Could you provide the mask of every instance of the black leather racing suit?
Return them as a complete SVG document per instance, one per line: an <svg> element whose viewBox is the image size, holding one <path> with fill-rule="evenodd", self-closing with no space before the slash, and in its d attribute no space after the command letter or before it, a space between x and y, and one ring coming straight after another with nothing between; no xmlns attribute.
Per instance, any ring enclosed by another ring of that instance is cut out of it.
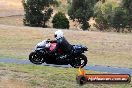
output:
<svg viewBox="0 0 132 88"><path fill-rule="evenodd" d="M58 49L61 49L64 56L65 55L70 55L72 52L72 45L63 37L59 39L58 39L55 41L53 41L57 43L57 45L54 51L57 52L58 52ZM61 54L61 56L62 56L62 55Z"/></svg>
<svg viewBox="0 0 132 88"><path fill-rule="evenodd" d="M61 49L64 54L68 54L71 53L72 49L72 45L63 37L57 40L57 47L55 48L60 49Z"/></svg>

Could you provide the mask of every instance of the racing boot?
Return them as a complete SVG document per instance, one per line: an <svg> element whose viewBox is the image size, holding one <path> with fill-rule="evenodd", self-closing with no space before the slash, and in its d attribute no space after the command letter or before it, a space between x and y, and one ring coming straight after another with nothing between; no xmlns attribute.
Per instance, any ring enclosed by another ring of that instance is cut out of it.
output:
<svg viewBox="0 0 132 88"><path fill-rule="evenodd" d="M70 61L70 56L68 55L62 55L61 57L60 55L60 60L62 60L68 62Z"/></svg>
<svg viewBox="0 0 132 88"><path fill-rule="evenodd" d="M61 55L57 57L56 60L58 61L65 62L67 58L67 56L65 55Z"/></svg>

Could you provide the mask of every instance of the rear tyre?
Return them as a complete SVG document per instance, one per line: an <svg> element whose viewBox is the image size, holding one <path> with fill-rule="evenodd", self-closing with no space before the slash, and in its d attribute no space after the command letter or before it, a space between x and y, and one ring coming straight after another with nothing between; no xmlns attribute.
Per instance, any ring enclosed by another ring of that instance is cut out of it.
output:
<svg viewBox="0 0 132 88"><path fill-rule="evenodd" d="M30 63L31 62L34 64L39 65L45 62L44 61L44 60L41 55L35 52L31 52L29 56Z"/></svg>
<svg viewBox="0 0 132 88"><path fill-rule="evenodd" d="M70 64L71 66L75 68L79 68L81 66L82 69L87 63L87 57L83 54L80 55L76 56L72 61Z"/></svg>

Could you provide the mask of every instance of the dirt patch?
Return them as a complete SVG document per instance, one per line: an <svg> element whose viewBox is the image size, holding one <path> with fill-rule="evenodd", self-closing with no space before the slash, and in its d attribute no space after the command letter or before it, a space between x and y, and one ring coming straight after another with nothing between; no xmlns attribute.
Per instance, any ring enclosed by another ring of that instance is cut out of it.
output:
<svg viewBox="0 0 132 88"><path fill-rule="evenodd" d="M2 81L0 81L0 88L26 88L26 86L22 83L18 81L14 81L7 79L2 79Z"/></svg>
<svg viewBox="0 0 132 88"><path fill-rule="evenodd" d="M19 76L19 78L15 78L16 74L17 75L22 75L25 76L25 73L15 72L7 70L0 70L0 88L27 88L27 84L23 82L22 77L22 76L21 77Z"/></svg>
<svg viewBox="0 0 132 88"><path fill-rule="evenodd" d="M8 17L1 17L0 20L0 24L9 25L20 26L24 26L23 23L23 18L25 17L21 16L10 16Z"/></svg>

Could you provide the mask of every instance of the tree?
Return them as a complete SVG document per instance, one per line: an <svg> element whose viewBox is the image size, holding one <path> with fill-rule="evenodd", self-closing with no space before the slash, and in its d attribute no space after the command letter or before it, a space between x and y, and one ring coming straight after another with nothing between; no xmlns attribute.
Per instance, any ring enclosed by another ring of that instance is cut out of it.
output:
<svg viewBox="0 0 132 88"><path fill-rule="evenodd" d="M69 21L66 17L64 13L60 12L56 13L58 14L54 14L56 15L54 16L52 21L54 29L55 28L68 29L69 29Z"/></svg>
<svg viewBox="0 0 132 88"><path fill-rule="evenodd" d="M53 11L53 8L52 10L51 6L56 4L56 1L54 0L22 0L23 5L25 13L23 21L24 25L30 26L41 27L46 27L46 23L50 18Z"/></svg>
<svg viewBox="0 0 132 88"><path fill-rule="evenodd" d="M122 4L123 2L123 7L125 7L131 15L132 13L132 0L123 0Z"/></svg>
<svg viewBox="0 0 132 88"><path fill-rule="evenodd" d="M88 22L93 15L93 10L94 4L98 1L96 0L73 0L71 6L69 7L68 14L70 16L70 20L71 19L74 21L76 21L80 23L81 24L82 24L81 28L84 30L87 30L90 26Z"/></svg>
<svg viewBox="0 0 132 88"><path fill-rule="evenodd" d="M127 23L127 27L130 32L132 31L132 15L128 15L128 16L127 20L128 19Z"/></svg>
<svg viewBox="0 0 132 88"><path fill-rule="evenodd" d="M128 14L127 13L128 19L128 21L127 24L128 22L127 27L131 33L132 27L132 0L123 0L123 7L127 10Z"/></svg>
<svg viewBox="0 0 132 88"><path fill-rule="evenodd" d="M119 31L120 33L120 29L122 29L122 33L124 31L124 27L125 29L127 24L128 24L127 14L126 16L126 10L124 8L120 7L116 7L113 11L114 13L111 19L111 23L112 27L116 29L118 33Z"/></svg>

